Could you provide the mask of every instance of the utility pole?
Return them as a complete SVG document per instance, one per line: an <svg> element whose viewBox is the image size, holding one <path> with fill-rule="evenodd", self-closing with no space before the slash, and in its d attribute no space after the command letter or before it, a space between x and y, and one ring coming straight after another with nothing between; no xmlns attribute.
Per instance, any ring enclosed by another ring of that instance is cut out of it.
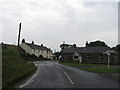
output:
<svg viewBox="0 0 120 90"><path fill-rule="evenodd" d="M20 43L20 39L21 29L21 22L19 25L19 29L18 40L18 48Z"/></svg>

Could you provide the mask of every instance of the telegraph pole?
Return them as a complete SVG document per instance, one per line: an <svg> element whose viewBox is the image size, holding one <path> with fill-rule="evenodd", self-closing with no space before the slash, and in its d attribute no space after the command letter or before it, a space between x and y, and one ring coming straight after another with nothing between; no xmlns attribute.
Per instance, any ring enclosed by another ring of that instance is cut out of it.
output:
<svg viewBox="0 0 120 90"><path fill-rule="evenodd" d="M19 25L19 29L18 40L18 48L20 43L20 39L21 29L21 22Z"/></svg>

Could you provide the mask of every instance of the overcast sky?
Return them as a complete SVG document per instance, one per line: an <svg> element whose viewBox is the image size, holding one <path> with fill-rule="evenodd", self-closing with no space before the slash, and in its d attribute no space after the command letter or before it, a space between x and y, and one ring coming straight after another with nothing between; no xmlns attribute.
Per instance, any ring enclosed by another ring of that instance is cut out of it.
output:
<svg viewBox="0 0 120 90"><path fill-rule="evenodd" d="M26 42L30 43L34 40L35 44L41 45L42 44L52 49L53 50L60 50L59 46L64 42L62 41L64 41L69 44L77 44L77 46L81 46L81 47L85 46L85 42L87 41L89 42L97 40L105 41L107 45L111 47L116 46L118 43L118 3L116 2L97 2L89 0L89 2L80 2L83 0L2 0L4 1L0 1L0 14L1 12L0 19L0 32L2 32L2 38L0 41L11 44L17 44L18 30L18 26L21 21L22 25L21 39L25 38ZM109 1L118 1L116 0L106 0Z"/></svg>

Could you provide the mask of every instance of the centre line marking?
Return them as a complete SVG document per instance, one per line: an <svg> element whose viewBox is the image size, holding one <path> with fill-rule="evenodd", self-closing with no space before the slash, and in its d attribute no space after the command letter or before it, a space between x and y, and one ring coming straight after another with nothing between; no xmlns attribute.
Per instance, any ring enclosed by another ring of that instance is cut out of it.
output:
<svg viewBox="0 0 120 90"><path fill-rule="evenodd" d="M59 69L62 69L58 66L55 66Z"/></svg>
<svg viewBox="0 0 120 90"><path fill-rule="evenodd" d="M75 84L73 82L67 74L65 71L64 73L67 77L71 83L71 84Z"/></svg>

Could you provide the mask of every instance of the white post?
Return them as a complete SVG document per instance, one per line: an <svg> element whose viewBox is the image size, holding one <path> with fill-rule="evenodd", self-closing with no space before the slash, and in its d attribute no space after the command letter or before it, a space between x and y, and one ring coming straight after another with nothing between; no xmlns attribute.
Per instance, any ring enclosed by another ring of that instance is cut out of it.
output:
<svg viewBox="0 0 120 90"><path fill-rule="evenodd" d="M109 69L110 57L111 53L116 53L113 51L105 51L107 52L103 52L103 54L107 54L108 56L108 69Z"/></svg>
<svg viewBox="0 0 120 90"><path fill-rule="evenodd" d="M109 68L109 60L110 58L108 54L108 56L108 70Z"/></svg>

